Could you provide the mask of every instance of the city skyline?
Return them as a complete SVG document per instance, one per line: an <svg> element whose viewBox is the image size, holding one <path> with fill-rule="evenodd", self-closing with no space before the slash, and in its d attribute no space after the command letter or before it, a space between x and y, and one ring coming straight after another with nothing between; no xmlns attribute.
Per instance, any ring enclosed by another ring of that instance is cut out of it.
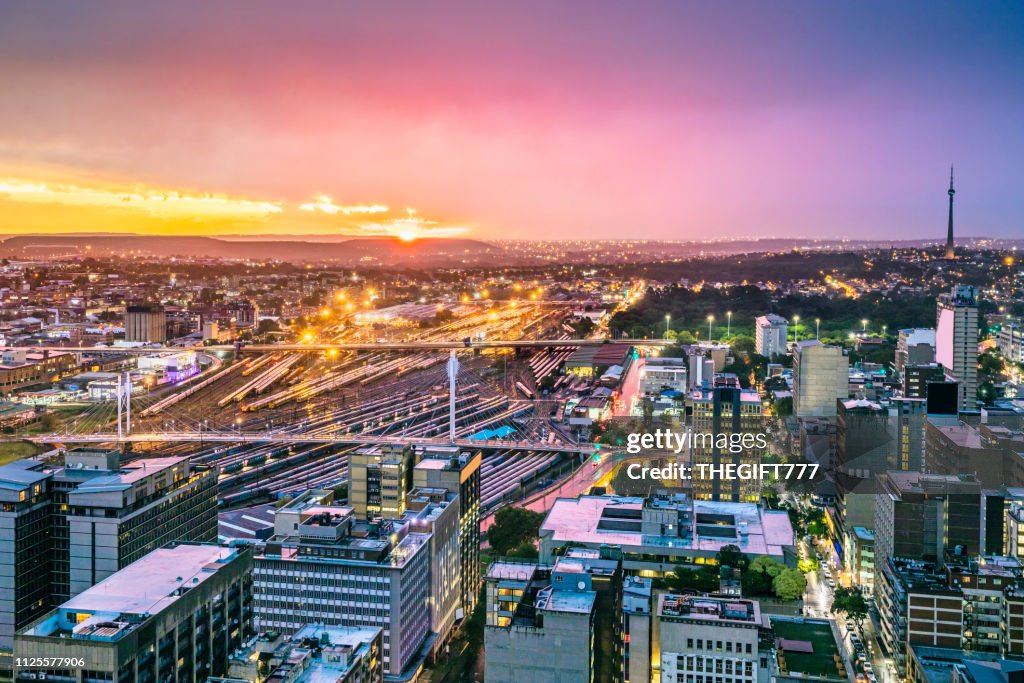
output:
<svg viewBox="0 0 1024 683"><path fill-rule="evenodd" d="M1018 117L1024 94L1011 86L1024 58L1019 39L1024 13L1010 5L965 9L950 5L845 6L793 3L781 9L752 4L728 11L705 6L652 3L632 8L573 3L497 6L450 3L425 7L307 3L285 10L269 4L243 16L231 7L151 3L143 7L12 4L0 11L0 80L9 104L0 114L0 233L81 231L165 234L341 234L400 237L701 239L707 237L942 238L946 225L945 176L951 162L957 166L957 237L1014 237L1023 208L1014 167L1024 148Z"/></svg>

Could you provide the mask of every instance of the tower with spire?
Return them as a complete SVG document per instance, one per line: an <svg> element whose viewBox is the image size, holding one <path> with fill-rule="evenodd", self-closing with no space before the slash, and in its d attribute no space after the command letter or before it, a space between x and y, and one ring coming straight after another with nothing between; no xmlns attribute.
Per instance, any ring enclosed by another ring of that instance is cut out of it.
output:
<svg viewBox="0 0 1024 683"><path fill-rule="evenodd" d="M953 207L955 190L953 183L953 168L951 165L950 178L950 183L948 191L949 201L948 226L946 247L945 256L946 259L955 259L955 253L953 231Z"/></svg>

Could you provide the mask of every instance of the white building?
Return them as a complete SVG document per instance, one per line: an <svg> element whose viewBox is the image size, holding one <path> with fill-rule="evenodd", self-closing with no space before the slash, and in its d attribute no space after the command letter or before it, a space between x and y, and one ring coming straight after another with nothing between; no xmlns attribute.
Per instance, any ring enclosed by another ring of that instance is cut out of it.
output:
<svg viewBox="0 0 1024 683"><path fill-rule="evenodd" d="M755 349L758 354L769 358L786 353L788 336L788 320L776 314L768 314L755 319Z"/></svg>
<svg viewBox="0 0 1024 683"><path fill-rule="evenodd" d="M659 655L661 681L684 681L688 683L755 683L759 678L768 679L768 668L759 666L759 630L761 626L761 616L758 602L731 597L711 597L684 595L660 594L658 600L656 615L657 651Z"/></svg>
<svg viewBox="0 0 1024 683"><path fill-rule="evenodd" d="M958 383L958 408L960 412L973 411L977 409L978 306L978 289L972 286L962 285L953 288L950 293L939 295L937 302L936 345L936 361L946 370L947 376Z"/></svg>
<svg viewBox="0 0 1024 683"><path fill-rule="evenodd" d="M841 347L824 345L818 340L797 341L794 348L793 385L793 405L794 413L798 418L813 417L835 417L837 412L837 399L848 398L849 388L848 374L849 362Z"/></svg>
<svg viewBox="0 0 1024 683"><path fill-rule="evenodd" d="M936 331L931 328L907 328L899 330L895 358L895 365L896 371L902 373L905 365L925 365L934 362L935 354Z"/></svg>

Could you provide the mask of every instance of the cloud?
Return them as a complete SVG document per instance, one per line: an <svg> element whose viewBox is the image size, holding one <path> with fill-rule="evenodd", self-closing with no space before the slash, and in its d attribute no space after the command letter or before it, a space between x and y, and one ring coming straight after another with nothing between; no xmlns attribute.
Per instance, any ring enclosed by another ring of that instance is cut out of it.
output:
<svg viewBox="0 0 1024 683"><path fill-rule="evenodd" d="M341 206L334 204L330 197L323 195L317 197L316 202L300 204L299 210L310 212L321 212L330 215L334 215L341 213L347 216L352 215L386 213L389 211L389 207L384 205L363 205Z"/></svg>

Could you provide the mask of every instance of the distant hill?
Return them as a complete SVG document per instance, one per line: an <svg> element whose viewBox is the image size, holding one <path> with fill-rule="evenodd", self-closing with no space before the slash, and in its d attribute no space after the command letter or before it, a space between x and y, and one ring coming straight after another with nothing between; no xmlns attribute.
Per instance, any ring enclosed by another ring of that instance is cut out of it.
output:
<svg viewBox="0 0 1024 683"><path fill-rule="evenodd" d="M0 258L22 258L125 255L135 253L149 256L296 261L330 261L355 265L437 265L467 261L476 262L496 256L498 251L488 244L477 240L425 238L407 242L391 238L352 238L339 242L317 242L288 239L277 240L183 236L171 236L92 234L68 234L64 235L20 235L7 237L0 244Z"/></svg>

